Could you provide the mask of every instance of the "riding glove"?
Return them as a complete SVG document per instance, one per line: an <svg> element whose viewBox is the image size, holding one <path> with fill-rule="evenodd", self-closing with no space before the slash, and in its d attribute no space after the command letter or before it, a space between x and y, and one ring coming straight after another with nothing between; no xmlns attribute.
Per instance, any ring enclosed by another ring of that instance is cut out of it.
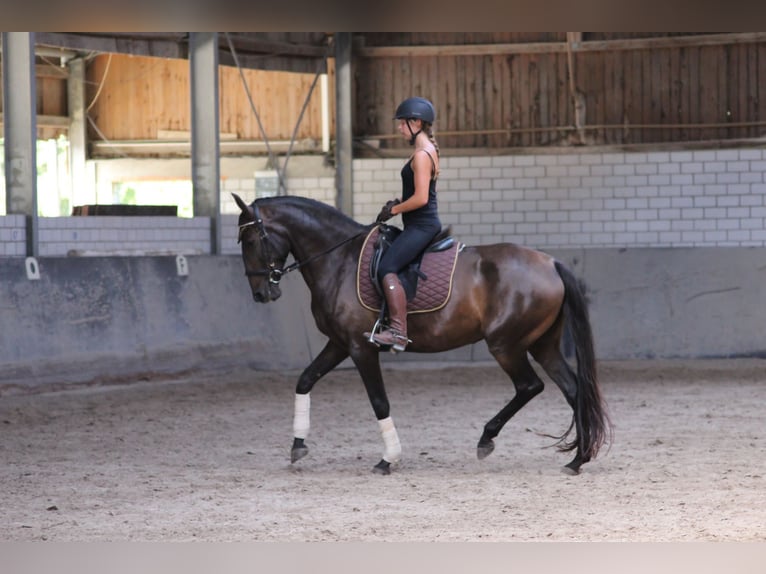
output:
<svg viewBox="0 0 766 574"><path fill-rule="evenodd" d="M392 218L394 216L391 212L392 207L400 203L400 201L397 197L396 199L390 200L381 208L381 210L376 219L376 223L382 223Z"/></svg>

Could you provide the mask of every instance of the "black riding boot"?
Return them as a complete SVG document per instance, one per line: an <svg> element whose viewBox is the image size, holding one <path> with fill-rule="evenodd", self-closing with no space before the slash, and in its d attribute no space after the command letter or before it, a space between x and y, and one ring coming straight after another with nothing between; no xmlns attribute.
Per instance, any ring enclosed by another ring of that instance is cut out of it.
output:
<svg viewBox="0 0 766 574"><path fill-rule="evenodd" d="M384 276L381 283L388 308L389 320L389 325L387 329L373 335L373 340L380 345L391 346L394 351L404 351L409 341L407 335L407 303L405 291L395 273L391 273Z"/></svg>

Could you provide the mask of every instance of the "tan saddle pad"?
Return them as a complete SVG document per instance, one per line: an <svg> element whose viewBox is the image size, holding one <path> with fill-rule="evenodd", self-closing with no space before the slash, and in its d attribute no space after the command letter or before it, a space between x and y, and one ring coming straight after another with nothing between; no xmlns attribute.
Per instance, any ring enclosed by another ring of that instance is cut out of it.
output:
<svg viewBox="0 0 766 574"><path fill-rule="evenodd" d="M424 276L419 279L415 296L407 303L407 313L424 313L438 310L446 305L451 294L453 277L461 244L456 240L451 247L443 251L425 253L421 262L420 271ZM357 292L358 298L363 307L376 312L380 312L382 300L370 277L370 267L379 233L379 228L375 226L366 237L360 253L357 272Z"/></svg>

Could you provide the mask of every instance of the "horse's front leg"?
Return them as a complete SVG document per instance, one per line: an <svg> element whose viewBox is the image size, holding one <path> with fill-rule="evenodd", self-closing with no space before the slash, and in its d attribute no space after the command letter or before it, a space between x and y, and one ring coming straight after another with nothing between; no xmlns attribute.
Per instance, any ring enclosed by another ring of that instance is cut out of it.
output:
<svg viewBox="0 0 766 574"><path fill-rule="evenodd" d="M305 442L310 430L310 393L315 383L350 355L347 350L331 341L329 341L319 354L301 374L296 387L293 427L294 440L291 450L291 462L294 463L309 454Z"/></svg>
<svg viewBox="0 0 766 574"><path fill-rule="evenodd" d="M399 462L402 450L396 429L390 414L390 406L382 377L377 349L367 349L365 340L365 346L351 353L351 357L361 376L371 404L379 425L384 445L384 452L382 458L373 468L373 472L386 475L391 473L391 465Z"/></svg>

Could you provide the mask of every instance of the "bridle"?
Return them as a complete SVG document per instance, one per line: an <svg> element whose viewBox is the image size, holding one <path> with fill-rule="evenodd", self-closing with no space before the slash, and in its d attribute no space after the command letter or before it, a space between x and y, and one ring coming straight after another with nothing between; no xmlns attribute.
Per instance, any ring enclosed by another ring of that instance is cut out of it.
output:
<svg viewBox="0 0 766 574"><path fill-rule="evenodd" d="M248 277L257 276L267 276L270 284L278 285L284 275L307 264L316 259L329 253L347 243L368 232L367 228L319 253L314 255L303 261L295 261L286 267L278 267L272 251L272 246L261 216L259 208L256 202L251 203L254 217L253 221L242 224L238 226L238 244L242 239L243 231L248 227L252 226L256 229L264 251L265 258L267 262L267 269L257 270L246 270L244 274Z"/></svg>
<svg viewBox="0 0 766 574"><path fill-rule="evenodd" d="M280 281L283 275L298 267L297 261L286 268L278 268L275 259L272 255L271 245L268 238L268 234L264 226L260 211L255 201L251 206L253 209L254 220L238 226L238 243L241 242L244 230L250 226L254 226L259 236L264 251L268 269L251 271L246 269L245 276L267 276L271 284L277 285Z"/></svg>

